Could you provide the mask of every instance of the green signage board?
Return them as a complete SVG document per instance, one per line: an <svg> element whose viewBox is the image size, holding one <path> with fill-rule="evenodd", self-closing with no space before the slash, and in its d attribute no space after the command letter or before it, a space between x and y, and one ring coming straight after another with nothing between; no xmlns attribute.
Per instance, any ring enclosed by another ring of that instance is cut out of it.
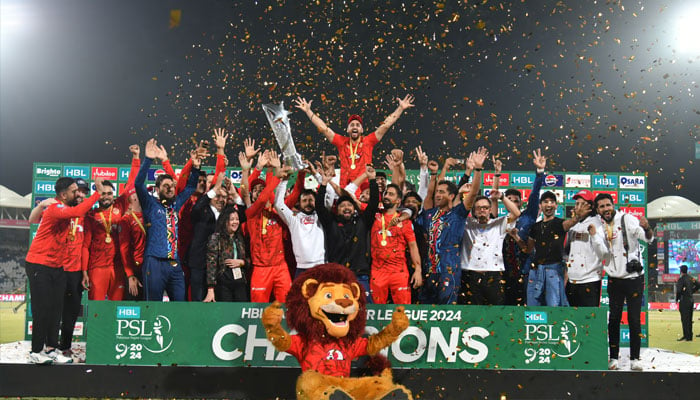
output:
<svg viewBox="0 0 700 400"><path fill-rule="evenodd" d="M607 365L606 309L490 306L422 306L412 305L405 308L412 325L385 351L394 368L568 369L585 370L604 370ZM296 359L286 353L278 353L267 339L260 321L265 304L251 303L178 303L89 301L88 314L87 363L109 365L165 365L244 366L258 367L273 366L298 367ZM394 306L371 305L368 309L366 333L375 333L390 322Z"/></svg>

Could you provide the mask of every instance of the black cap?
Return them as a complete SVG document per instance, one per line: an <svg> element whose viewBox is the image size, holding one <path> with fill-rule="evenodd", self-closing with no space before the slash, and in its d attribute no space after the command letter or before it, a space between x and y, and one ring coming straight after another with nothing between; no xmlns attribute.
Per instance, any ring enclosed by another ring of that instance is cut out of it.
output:
<svg viewBox="0 0 700 400"><path fill-rule="evenodd" d="M85 180L81 178L77 178L76 180L75 178L75 182L78 187L78 189L84 189L89 191L90 189L89 185Z"/></svg>
<svg viewBox="0 0 700 400"><path fill-rule="evenodd" d="M550 199L554 201L555 202L557 202L557 198L555 194L551 191L545 191L540 198L540 203L546 200L546 199Z"/></svg>

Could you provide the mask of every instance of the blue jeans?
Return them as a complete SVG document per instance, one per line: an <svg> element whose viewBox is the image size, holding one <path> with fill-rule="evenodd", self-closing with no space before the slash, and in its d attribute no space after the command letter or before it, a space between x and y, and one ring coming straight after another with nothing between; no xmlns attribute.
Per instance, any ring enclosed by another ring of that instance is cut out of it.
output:
<svg viewBox="0 0 700 400"><path fill-rule="evenodd" d="M527 287L527 306L569 306L565 293L564 286L564 265L561 263L538 265L529 271L529 277Z"/></svg>
<svg viewBox="0 0 700 400"><path fill-rule="evenodd" d="M372 301L370 286L370 276L368 275L359 275L358 274L357 279L361 286L364 291L365 296L366 300L366 304L373 304L373 299Z"/></svg>
<svg viewBox="0 0 700 400"><path fill-rule="evenodd" d="M162 301L164 290L168 294L170 301L185 301L185 284L183 271L179 261L158 258L150 256L145 256L143 266L143 285L145 300L150 301Z"/></svg>
<svg viewBox="0 0 700 400"><path fill-rule="evenodd" d="M457 268L453 271L448 266L447 270L439 273L430 273L427 280L420 289L419 300L420 304L451 305L456 304L461 281L461 269Z"/></svg>

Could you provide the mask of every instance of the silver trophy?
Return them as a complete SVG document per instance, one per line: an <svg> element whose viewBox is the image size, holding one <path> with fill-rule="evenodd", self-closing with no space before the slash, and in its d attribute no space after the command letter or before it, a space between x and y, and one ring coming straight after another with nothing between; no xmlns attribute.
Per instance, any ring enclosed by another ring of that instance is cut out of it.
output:
<svg viewBox="0 0 700 400"><path fill-rule="evenodd" d="M296 151L291 133L291 129L288 117L292 113L284 109L283 100L279 105L273 104L263 104L262 107L269 122L282 153L284 164L289 165L294 171L302 170L305 166L300 155Z"/></svg>

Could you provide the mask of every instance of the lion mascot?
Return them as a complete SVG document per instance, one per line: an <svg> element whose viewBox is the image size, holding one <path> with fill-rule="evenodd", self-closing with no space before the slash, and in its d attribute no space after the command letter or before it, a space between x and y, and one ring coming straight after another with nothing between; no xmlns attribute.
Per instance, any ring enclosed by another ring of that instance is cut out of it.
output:
<svg viewBox="0 0 700 400"><path fill-rule="evenodd" d="M297 399L311 400L324 399L334 400L395 399L413 399L410 391L403 386L394 383L387 359L378 353L397 339L402 332L410 325L403 307L397 307L390 323L380 333L362 338L366 322L366 299L352 271L338 264L329 263L317 266L305 272L294 280L286 299L288 327L297 331L297 335L291 335L281 327L283 312L280 303L276 302L264 309L262 320L268 339L278 351L289 353L297 359L302 369L296 385ZM350 378L351 360L365 355L373 356L369 361L373 369L381 373L377 376Z"/></svg>

